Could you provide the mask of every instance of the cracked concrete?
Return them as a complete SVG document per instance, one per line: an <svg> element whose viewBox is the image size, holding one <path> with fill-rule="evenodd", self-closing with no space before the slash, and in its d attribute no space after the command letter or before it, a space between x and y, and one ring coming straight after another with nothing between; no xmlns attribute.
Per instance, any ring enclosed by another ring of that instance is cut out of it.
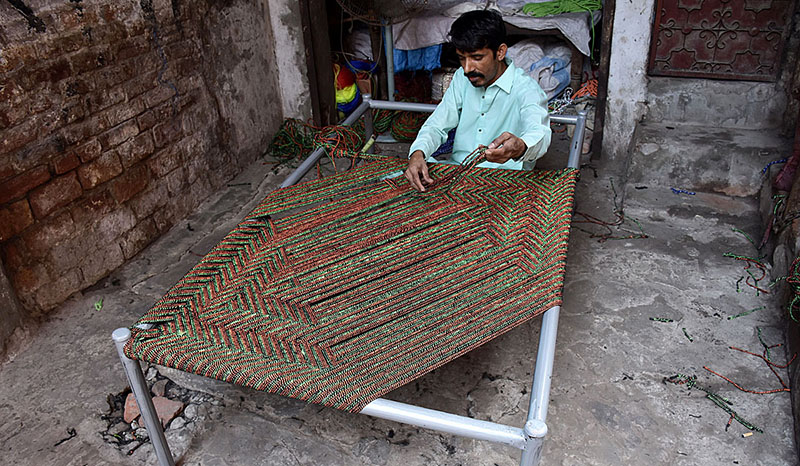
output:
<svg viewBox="0 0 800 466"><path fill-rule="evenodd" d="M598 225L575 223L571 238L548 421L543 465L668 464L672 465L797 464L788 394L756 395L743 393L703 369L705 365L752 389L776 388L777 380L759 359L730 350L731 345L760 352L757 326L770 344L782 342L785 314L771 294L756 295L752 288L735 284L745 273L740 262L722 255L727 252L757 255L748 241L732 227L758 237L760 229L757 201L718 194L676 195L656 180L621 187L615 178L617 191L624 189L627 222L613 233L622 237L638 231L637 220L648 238L599 241L587 232L604 232ZM112 329L133 323L243 216L289 172L256 162L188 218L100 284L65 303L0 370L0 457L5 465L130 465L155 464L151 444L145 444L130 454L102 440L107 395L123 392L127 384L110 339ZM519 452L513 448L451 436L383 420L328 409L159 367L159 372L179 386L207 397L167 430L167 437L181 465L488 465L509 466L519 463ZM520 427L525 420L540 321L533 320L437 370L388 394L387 398ZM577 210L596 217L613 219L612 171L599 166L584 168L577 192ZM729 398L740 415L765 431L743 439L746 429L736 422L726 431L727 414L696 390L661 382L676 373L698 376L699 383ZM761 306L766 308L729 321L728 316ZM778 347L773 356L782 363L787 355ZM72 427L78 435L57 445ZM94 303L103 298L103 308L95 311ZM672 319L668 322L652 321L651 317Z"/></svg>

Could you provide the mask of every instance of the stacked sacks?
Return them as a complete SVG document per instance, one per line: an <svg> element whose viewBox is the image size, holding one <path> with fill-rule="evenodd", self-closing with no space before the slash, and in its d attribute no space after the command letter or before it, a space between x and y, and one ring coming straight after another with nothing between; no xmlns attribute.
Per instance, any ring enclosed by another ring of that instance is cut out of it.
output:
<svg viewBox="0 0 800 466"><path fill-rule="evenodd" d="M361 94L356 83L356 77L354 73L347 68L344 68L337 64L333 64L334 72L335 96L337 107L342 117L352 112L361 102Z"/></svg>

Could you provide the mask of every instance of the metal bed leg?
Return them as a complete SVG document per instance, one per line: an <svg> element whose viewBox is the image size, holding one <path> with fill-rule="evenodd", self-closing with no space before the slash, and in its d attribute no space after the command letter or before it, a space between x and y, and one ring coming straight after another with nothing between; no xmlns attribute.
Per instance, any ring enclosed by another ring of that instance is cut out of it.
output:
<svg viewBox="0 0 800 466"><path fill-rule="evenodd" d="M395 86L394 69L393 52L394 48L393 43L394 43L393 36L393 26L387 22L385 22L383 27L384 39L384 48L386 61L387 85L388 101L395 101Z"/></svg>
<svg viewBox="0 0 800 466"><path fill-rule="evenodd" d="M363 112L364 118L364 131L365 139L369 139L370 137L374 136L374 128L373 117L371 109L372 108L368 108ZM363 94L362 101L367 103L367 106L369 107L371 99L371 94Z"/></svg>
<svg viewBox="0 0 800 466"><path fill-rule="evenodd" d="M139 406L142 418L154 448L160 466L175 466L163 429L157 415L139 363L138 361L128 358L123 351L124 346L131 336L130 330L126 328L119 328L111 334L131 388Z"/></svg>
<svg viewBox="0 0 800 466"><path fill-rule="evenodd" d="M544 437L547 432L546 420L550 391L560 307L555 306L544 313L541 328L528 415L524 430L526 437L526 443L520 464L522 466L536 466L540 460Z"/></svg>

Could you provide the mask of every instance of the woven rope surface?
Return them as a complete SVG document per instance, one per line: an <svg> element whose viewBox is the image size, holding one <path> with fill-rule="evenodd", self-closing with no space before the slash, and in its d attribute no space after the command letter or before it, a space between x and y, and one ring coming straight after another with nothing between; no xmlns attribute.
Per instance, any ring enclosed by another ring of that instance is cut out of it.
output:
<svg viewBox="0 0 800 466"><path fill-rule="evenodd" d="M406 163L390 159L376 161L347 172L273 192L137 322L155 324L151 330L132 329L133 337L125 348L127 356L234 383L357 413L376 398L452 360L560 303L574 188L578 172L570 169L552 172L470 169L453 181L424 194L413 191L403 177L386 180L380 178L404 168ZM459 168L435 163L431 167L434 178L446 178Z"/></svg>

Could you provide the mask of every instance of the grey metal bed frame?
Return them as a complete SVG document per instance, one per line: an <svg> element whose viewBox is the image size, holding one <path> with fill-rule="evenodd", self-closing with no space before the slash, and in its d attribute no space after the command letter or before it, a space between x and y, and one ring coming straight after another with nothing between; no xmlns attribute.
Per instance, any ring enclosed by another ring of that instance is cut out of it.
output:
<svg viewBox="0 0 800 466"><path fill-rule="evenodd" d="M368 404L360 413L460 436L510 445L522 450L520 466L537 466L541 457L544 438L548 431L546 420L551 382L560 306L555 306L543 314L529 407L526 423L520 428L492 422L484 421L380 398ZM128 358L123 351L124 346L131 336L130 329L120 328L113 332L112 336L134 395L140 408L141 415L161 466L174 466L174 462L138 361ZM342 125L351 125L363 115L365 119L365 134L373 134L373 125L371 109L381 109L432 112L437 105L427 104L373 100L367 94L358 108L343 121ZM575 125L575 131L571 139L567 167L578 168L586 120L586 112L580 112L577 116L551 115L550 120L557 123ZM280 187L288 187L298 182L324 154L324 148L317 148L286 179Z"/></svg>

